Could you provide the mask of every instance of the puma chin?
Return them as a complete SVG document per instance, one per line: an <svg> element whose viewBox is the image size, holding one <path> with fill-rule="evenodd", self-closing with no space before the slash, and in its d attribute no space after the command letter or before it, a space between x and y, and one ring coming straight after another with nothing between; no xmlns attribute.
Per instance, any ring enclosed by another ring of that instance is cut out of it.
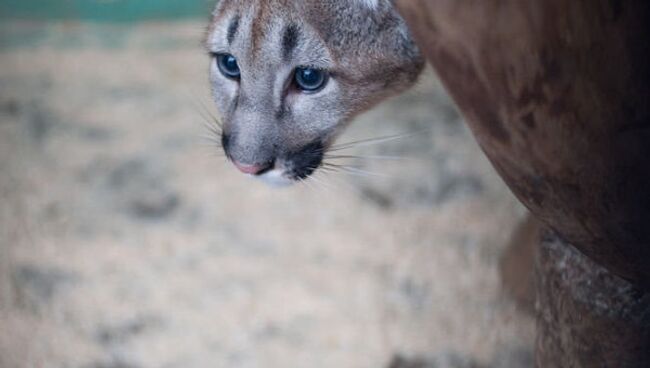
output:
<svg viewBox="0 0 650 368"><path fill-rule="evenodd" d="M424 62L403 21L388 0L220 0L217 5L207 35L206 46L210 56L210 82L215 102L222 117L222 145L229 160L243 173L256 176L272 184L283 185L306 179L320 167L328 147L353 117L389 96L402 92L415 82L423 67Z"/></svg>

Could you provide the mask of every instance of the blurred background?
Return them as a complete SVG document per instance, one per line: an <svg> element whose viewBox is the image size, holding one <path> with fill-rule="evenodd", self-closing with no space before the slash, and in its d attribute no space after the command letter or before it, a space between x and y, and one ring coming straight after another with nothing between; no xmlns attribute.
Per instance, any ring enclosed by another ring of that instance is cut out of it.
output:
<svg viewBox="0 0 650 368"><path fill-rule="evenodd" d="M204 138L213 110L207 79L208 57L200 46L213 1L199 0L0 0L0 367L132 368L159 367L403 367L408 368L531 367L534 321L501 290L498 262L517 222L525 214L483 156L450 100L430 70L415 89L359 117L339 142L399 134L406 136L376 144L356 145L345 152L354 157L342 162L361 169L353 173L321 173L305 184L280 189L268 187L235 171L215 144Z"/></svg>

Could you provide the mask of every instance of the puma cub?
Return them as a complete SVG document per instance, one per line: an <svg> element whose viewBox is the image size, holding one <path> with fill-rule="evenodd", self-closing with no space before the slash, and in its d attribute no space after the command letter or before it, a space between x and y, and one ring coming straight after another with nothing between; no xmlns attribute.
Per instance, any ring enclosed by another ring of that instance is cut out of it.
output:
<svg viewBox="0 0 650 368"><path fill-rule="evenodd" d="M354 116L392 95L402 92L413 84L423 69L424 61L404 22L389 0L220 0L216 6L206 39L206 47L211 56L210 81L214 99L222 118L221 142L227 157L241 171L275 184L287 184L307 178L321 165L325 153L335 138Z"/></svg>

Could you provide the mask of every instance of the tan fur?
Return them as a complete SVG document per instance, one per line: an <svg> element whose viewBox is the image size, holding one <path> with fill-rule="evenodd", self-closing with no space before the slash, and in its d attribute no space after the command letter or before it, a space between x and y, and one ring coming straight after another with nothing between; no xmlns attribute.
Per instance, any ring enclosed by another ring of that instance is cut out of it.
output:
<svg viewBox="0 0 650 368"><path fill-rule="evenodd" d="M387 97L401 92L413 84L422 69L424 62L403 21L388 0L223 0L218 3L207 35L206 46L211 53L230 54L236 57L241 73L240 80L230 80L220 73L214 62L211 68L211 82L215 100L224 120L224 149L231 160L244 165L273 165L276 175L290 181L306 177L319 165L324 151L352 117L376 104ZM308 67L326 71L330 77L328 84L317 93L302 93L292 86L293 73L299 67Z"/></svg>

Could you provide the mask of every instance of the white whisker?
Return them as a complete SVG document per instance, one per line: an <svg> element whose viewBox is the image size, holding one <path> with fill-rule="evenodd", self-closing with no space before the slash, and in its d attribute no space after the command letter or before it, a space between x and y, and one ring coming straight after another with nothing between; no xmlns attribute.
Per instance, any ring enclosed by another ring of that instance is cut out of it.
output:
<svg viewBox="0 0 650 368"><path fill-rule="evenodd" d="M333 192L335 188L334 188L330 185L322 180L316 177L314 176L316 175L312 175L308 177L310 178L309 179L313 180L315 183L320 184L323 189L329 193L331 193Z"/></svg>
<svg viewBox="0 0 650 368"><path fill-rule="evenodd" d="M328 163L323 163L324 167L336 168L338 170L345 172L349 174L367 177L379 177L386 178L386 175L376 173L361 169L357 167L347 165L343 165Z"/></svg>
<svg viewBox="0 0 650 368"><path fill-rule="evenodd" d="M326 178L335 183L339 185L341 185L347 189L352 191L353 192L358 192L358 189L349 183L344 180L336 180L336 176L334 175L326 175L329 174L335 174L340 172L338 171L333 170L329 169L326 169L321 171Z"/></svg>
<svg viewBox="0 0 650 368"><path fill-rule="evenodd" d="M220 128L222 128L222 124L221 120L215 113L211 112L209 108L206 105L201 99L198 100L199 106L202 110L207 116L206 120L214 123Z"/></svg>
<svg viewBox="0 0 650 368"><path fill-rule="evenodd" d="M209 135L200 135L199 138L213 142L218 144L221 145L221 140L219 136Z"/></svg>
<svg viewBox="0 0 650 368"><path fill-rule="evenodd" d="M392 156L371 155L367 156L359 155L333 155L325 154L324 157L328 159L357 159L380 160L412 160L413 158L406 157Z"/></svg>
<svg viewBox="0 0 650 368"><path fill-rule="evenodd" d="M316 191L317 190L313 187L311 182L306 178L298 178L298 179L302 185L308 188L312 193Z"/></svg>
<svg viewBox="0 0 650 368"><path fill-rule="evenodd" d="M413 132L411 133L400 134L380 137L366 139L338 144L331 146L327 151L333 152L342 150L354 147L372 145L392 141L404 138L416 136L423 132Z"/></svg>

